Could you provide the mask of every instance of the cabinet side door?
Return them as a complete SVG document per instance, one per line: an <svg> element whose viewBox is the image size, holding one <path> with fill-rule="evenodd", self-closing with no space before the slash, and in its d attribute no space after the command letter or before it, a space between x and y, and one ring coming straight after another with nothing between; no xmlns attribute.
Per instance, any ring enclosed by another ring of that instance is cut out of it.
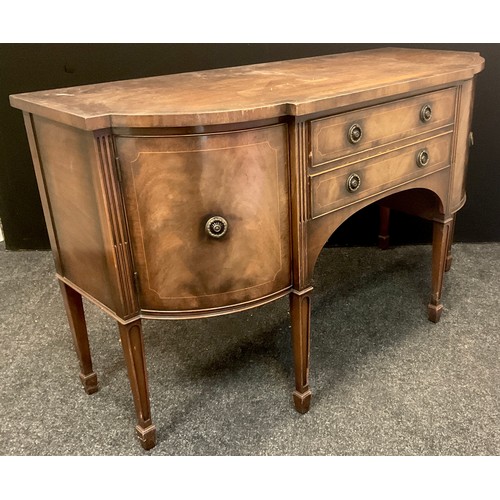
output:
<svg viewBox="0 0 500 500"><path fill-rule="evenodd" d="M215 134L154 137L118 137L116 142L120 160L127 213L135 262L139 277L141 307L145 310L169 311L214 309L252 301L285 289L290 286L290 244L289 189L287 158L287 133L285 124L265 128ZM211 220L215 221L214 232L223 231L223 235L214 234L206 224Z"/></svg>

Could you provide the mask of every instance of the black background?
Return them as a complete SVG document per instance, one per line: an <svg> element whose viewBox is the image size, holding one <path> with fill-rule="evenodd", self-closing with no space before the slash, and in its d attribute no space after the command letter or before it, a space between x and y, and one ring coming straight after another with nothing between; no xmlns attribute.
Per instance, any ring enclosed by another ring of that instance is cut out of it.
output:
<svg viewBox="0 0 500 500"><path fill-rule="evenodd" d="M191 44L71 44L57 43L53 44L0 44L0 219L5 237L7 249L49 249L49 244L21 112L9 106L8 94L141 77L312 56L387 46L399 46L480 52L486 61L486 69L478 76L473 122L475 145L469 154L468 201L457 217L455 241L470 242L500 241L500 225L497 220L500 213L500 129L499 125L500 95L500 44L454 44L368 44L299 44L263 43ZM330 239L331 245L371 245L376 243L377 228L377 213L374 206L369 206L351 217ZM431 232L429 223L403 214L395 214L392 220L391 233L393 244L430 243Z"/></svg>

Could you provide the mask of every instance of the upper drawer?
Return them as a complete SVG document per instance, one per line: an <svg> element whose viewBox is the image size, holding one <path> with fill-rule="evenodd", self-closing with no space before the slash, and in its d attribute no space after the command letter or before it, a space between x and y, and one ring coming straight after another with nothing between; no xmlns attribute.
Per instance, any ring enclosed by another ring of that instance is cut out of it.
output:
<svg viewBox="0 0 500 500"><path fill-rule="evenodd" d="M312 167L329 161L351 155L405 138L432 130L453 123L455 111L456 88L451 88L382 105L374 106L326 118L311 121Z"/></svg>

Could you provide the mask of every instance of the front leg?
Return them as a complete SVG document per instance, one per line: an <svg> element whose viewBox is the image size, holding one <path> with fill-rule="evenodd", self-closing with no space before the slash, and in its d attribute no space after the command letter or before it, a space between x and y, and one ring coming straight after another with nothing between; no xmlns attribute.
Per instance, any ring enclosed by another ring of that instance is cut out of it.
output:
<svg viewBox="0 0 500 500"><path fill-rule="evenodd" d="M448 251L448 245L452 223L452 219L443 222L435 221L433 223L432 265L432 288L431 299L428 308L429 320L435 323L439 321L442 312L443 306L441 302L441 298L443 285L443 279L446 266Z"/></svg>
<svg viewBox="0 0 500 500"><path fill-rule="evenodd" d="M296 410L301 413L305 413L309 410L312 393L309 387L309 382L310 332L311 294L313 289L310 287L300 292L293 290L290 296L290 308L292 332L292 340L294 360L295 382L295 390L293 393L293 397Z"/></svg>
<svg viewBox="0 0 500 500"><path fill-rule="evenodd" d="M152 423L151 416L149 392L148 385L141 320L137 320L133 322L125 325L118 323L123 351L127 366L128 374L136 410L137 422L136 430L142 446L144 449L148 450L154 447L156 443L156 428Z"/></svg>
<svg viewBox="0 0 500 500"><path fill-rule="evenodd" d="M90 351L86 322L81 294L63 282L59 281L61 291L76 353L78 357L80 368L80 379L86 393L89 394L95 393L98 389L97 375L93 370Z"/></svg>

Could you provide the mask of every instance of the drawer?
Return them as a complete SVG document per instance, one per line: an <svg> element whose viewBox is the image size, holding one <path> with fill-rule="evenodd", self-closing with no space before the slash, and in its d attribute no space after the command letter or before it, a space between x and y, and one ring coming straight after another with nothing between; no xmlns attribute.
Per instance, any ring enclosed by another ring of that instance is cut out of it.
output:
<svg viewBox="0 0 500 500"><path fill-rule="evenodd" d="M118 137L116 141L120 160L123 189L135 266L138 275L140 305L143 310L200 310L218 308L258 299L290 287L290 235L287 151L287 129L284 124L259 129L215 134L153 137Z"/></svg>
<svg viewBox="0 0 500 500"><path fill-rule="evenodd" d="M347 166L316 174L310 176L310 192L311 214L313 218L320 216L345 206L378 194L397 186L427 175L450 165L453 132L448 132L434 138L418 142L411 145L380 156L375 159L353 163Z"/></svg>
<svg viewBox="0 0 500 500"><path fill-rule="evenodd" d="M332 160L359 153L366 150L383 146L395 141L423 133L452 124L454 120L456 93L455 88L451 88L397 101L387 104L375 106L322 119L311 121L311 128L312 166L319 165Z"/></svg>

